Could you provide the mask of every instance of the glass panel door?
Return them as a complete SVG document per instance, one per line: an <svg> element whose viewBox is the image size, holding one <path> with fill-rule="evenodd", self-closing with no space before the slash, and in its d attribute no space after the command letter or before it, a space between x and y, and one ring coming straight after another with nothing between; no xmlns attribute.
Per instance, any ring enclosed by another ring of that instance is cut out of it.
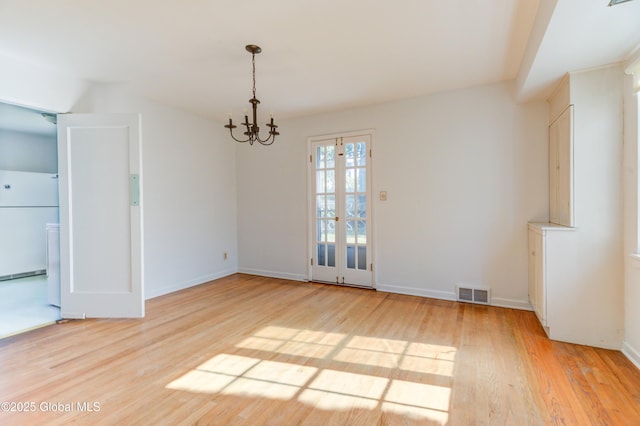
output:
<svg viewBox="0 0 640 426"><path fill-rule="evenodd" d="M370 236L370 188L369 155L370 135L356 136L314 142L312 146L313 198L314 208L312 216L313 238L312 280L372 287Z"/></svg>
<svg viewBox="0 0 640 426"><path fill-rule="evenodd" d="M314 257L314 279L334 282L337 276L336 257L336 223L338 219L336 215L336 147L335 142L324 142L313 145L314 153L312 155L314 167L313 173L314 185L314 210L312 223L314 227L314 245L313 249Z"/></svg>

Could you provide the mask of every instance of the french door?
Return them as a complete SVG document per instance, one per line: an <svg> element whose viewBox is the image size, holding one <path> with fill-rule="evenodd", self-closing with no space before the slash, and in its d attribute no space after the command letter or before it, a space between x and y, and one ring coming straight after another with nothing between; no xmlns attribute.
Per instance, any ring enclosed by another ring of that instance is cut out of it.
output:
<svg viewBox="0 0 640 426"><path fill-rule="evenodd" d="M370 147L371 135L362 135L311 141L311 168L312 206L310 220L312 240L311 276L312 280L349 285L372 287L371 212L371 176L370 169L371 151Z"/></svg>

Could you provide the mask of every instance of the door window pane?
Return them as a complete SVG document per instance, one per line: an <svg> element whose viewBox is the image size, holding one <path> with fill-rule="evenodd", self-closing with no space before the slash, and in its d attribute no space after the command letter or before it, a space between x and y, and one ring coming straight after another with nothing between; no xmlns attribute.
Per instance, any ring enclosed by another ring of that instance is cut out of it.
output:
<svg viewBox="0 0 640 426"><path fill-rule="evenodd" d="M333 170L327 170L326 173L326 190L322 192L325 192L330 193L334 193L335 191L335 171Z"/></svg>
<svg viewBox="0 0 640 426"><path fill-rule="evenodd" d="M355 243L355 231L356 221L352 220L347 220L346 223L346 239L347 243Z"/></svg>
<svg viewBox="0 0 640 426"><path fill-rule="evenodd" d="M358 252L358 269L362 270L366 270L367 269L366 262L366 246L358 246L357 250Z"/></svg>
<svg viewBox="0 0 640 426"><path fill-rule="evenodd" d="M331 219L330 218L327 222L326 231L326 241L331 242L335 242L336 240L335 238L336 224L335 220Z"/></svg>
<svg viewBox="0 0 640 426"><path fill-rule="evenodd" d="M345 159L346 167L353 167L355 164L355 155L354 150L355 144L351 143L347 143L349 144L345 144Z"/></svg>
<svg viewBox="0 0 640 426"><path fill-rule="evenodd" d="M326 149L326 168L330 169L331 168L335 168L335 146L331 145L333 146L327 146Z"/></svg>
<svg viewBox="0 0 640 426"><path fill-rule="evenodd" d="M362 168L358 168L357 171L357 192L366 192L366 169Z"/></svg>
<svg viewBox="0 0 640 426"><path fill-rule="evenodd" d="M357 198L357 213L358 217L362 218L366 218L366 195L358 195Z"/></svg>
<svg viewBox="0 0 640 426"><path fill-rule="evenodd" d="M319 193L324 193L325 191L325 172L322 170L318 170L320 171L316 171L316 192Z"/></svg>
<svg viewBox="0 0 640 426"><path fill-rule="evenodd" d="M355 169L351 168L352 169L347 169L345 173L345 191L348 192L355 192Z"/></svg>
<svg viewBox="0 0 640 426"><path fill-rule="evenodd" d="M324 151L324 147L318 147L316 153L316 168L319 169L325 168Z"/></svg>
<svg viewBox="0 0 640 426"><path fill-rule="evenodd" d="M359 166L365 166L366 164L366 143L364 142L359 142L357 143L356 152L356 165Z"/></svg>
<svg viewBox="0 0 640 426"><path fill-rule="evenodd" d="M345 200L345 213L346 217L355 217L355 196L351 194L352 195L346 195Z"/></svg>
<svg viewBox="0 0 640 426"><path fill-rule="evenodd" d="M317 220L317 241L321 242L326 241L325 234L325 221L323 220Z"/></svg>
<svg viewBox="0 0 640 426"><path fill-rule="evenodd" d="M320 266L325 266L326 263L325 258L325 245L323 244L318 244L317 247L317 265Z"/></svg>
<svg viewBox="0 0 640 426"><path fill-rule="evenodd" d="M316 196L316 217L319 218L326 217L326 207L325 196L323 195L320 195Z"/></svg>
<svg viewBox="0 0 640 426"><path fill-rule="evenodd" d="M335 210L335 195L327 195L326 198L326 217L333 218L335 218L336 215Z"/></svg>
<svg viewBox="0 0 640 426"><path fill-rule="evenodd" d="M350 269L355 269L355 246L347 246L346 248L346 252L347 268Z"/></svg>
<svg viewBox="0 0 640 426"><path fill-rule="evenodd" d="M335 245L331 244L327 245L328 251L327 262L327 266L331 267L335 267Z"/></svg>
<svg viewBox="0 0 640 426"><path fill-rule="evenodd" d="M357 222L357 243L360 244L366 244L367 237L366 232L366 221L360 220L358 221Z"/></svg>

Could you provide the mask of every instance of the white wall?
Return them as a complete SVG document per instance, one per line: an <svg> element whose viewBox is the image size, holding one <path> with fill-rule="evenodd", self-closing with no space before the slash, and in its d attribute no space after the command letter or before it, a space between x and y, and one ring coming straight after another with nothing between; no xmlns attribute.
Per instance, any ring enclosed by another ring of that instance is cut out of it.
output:
<svg viewBox="0 0 640 426"><path fill-rule="evenodd" d="M181 289L236 272L237 266L236 217L235 146L226 136L222 125L194 115L130 95L123 89L114 85L96 85L73 108L73 112L141 112L143 165L145 270L145 296L149 298ZM225 262L223 255L225 250L229 256Z"/></svg>
<svg viewBox="0 0 640 426"><path fill-rule="evenodd" d="M6 170L48 173L57 173L57 139L55 135L51 136L45 135L22 132L4 129L0 129L0 169Z"/></svg>
<svg viewBox="0 0 640 426"><path fill-rule="evenodd" d="M625 275L625 337L622 351L640 368L640 258L629 255L637 252L639 247L638 236L638 193L639 189L638 182L638 144L639 140L638 125L640 119L638 107L638 95L632 93L633 81L632 76L626 76L624 92L624 182L624 241Z"/></svg>
<svg viewBox="0 0 640 426"><path fill-rule="evenodd" d="M455 284L491 286L494 304L528 308L527 283L527 221L548 219L547 130L547 105L543 102L521 105L515 103L511 84L496 84L352 110L282 121L280 138L270 147L238 147L238 223L239 269L246 272L300 279L307 277L307 197L306 176L308 163L307 136L373 128L373 166L375 272L377 288L389 291L453 299ZM377 201L377 192L388 191L388 202Z"/></svg>

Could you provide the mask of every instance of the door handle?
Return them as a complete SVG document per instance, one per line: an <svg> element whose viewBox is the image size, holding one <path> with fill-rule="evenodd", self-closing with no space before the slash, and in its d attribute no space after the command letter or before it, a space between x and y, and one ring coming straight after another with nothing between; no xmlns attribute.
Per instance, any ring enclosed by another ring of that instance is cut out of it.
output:
<svg viewBox="0 0 640 426"><path fill-rule="evenodd" d="M335 218L336 223L337 222L339 221L339 217L337 215Z"/></svg>

